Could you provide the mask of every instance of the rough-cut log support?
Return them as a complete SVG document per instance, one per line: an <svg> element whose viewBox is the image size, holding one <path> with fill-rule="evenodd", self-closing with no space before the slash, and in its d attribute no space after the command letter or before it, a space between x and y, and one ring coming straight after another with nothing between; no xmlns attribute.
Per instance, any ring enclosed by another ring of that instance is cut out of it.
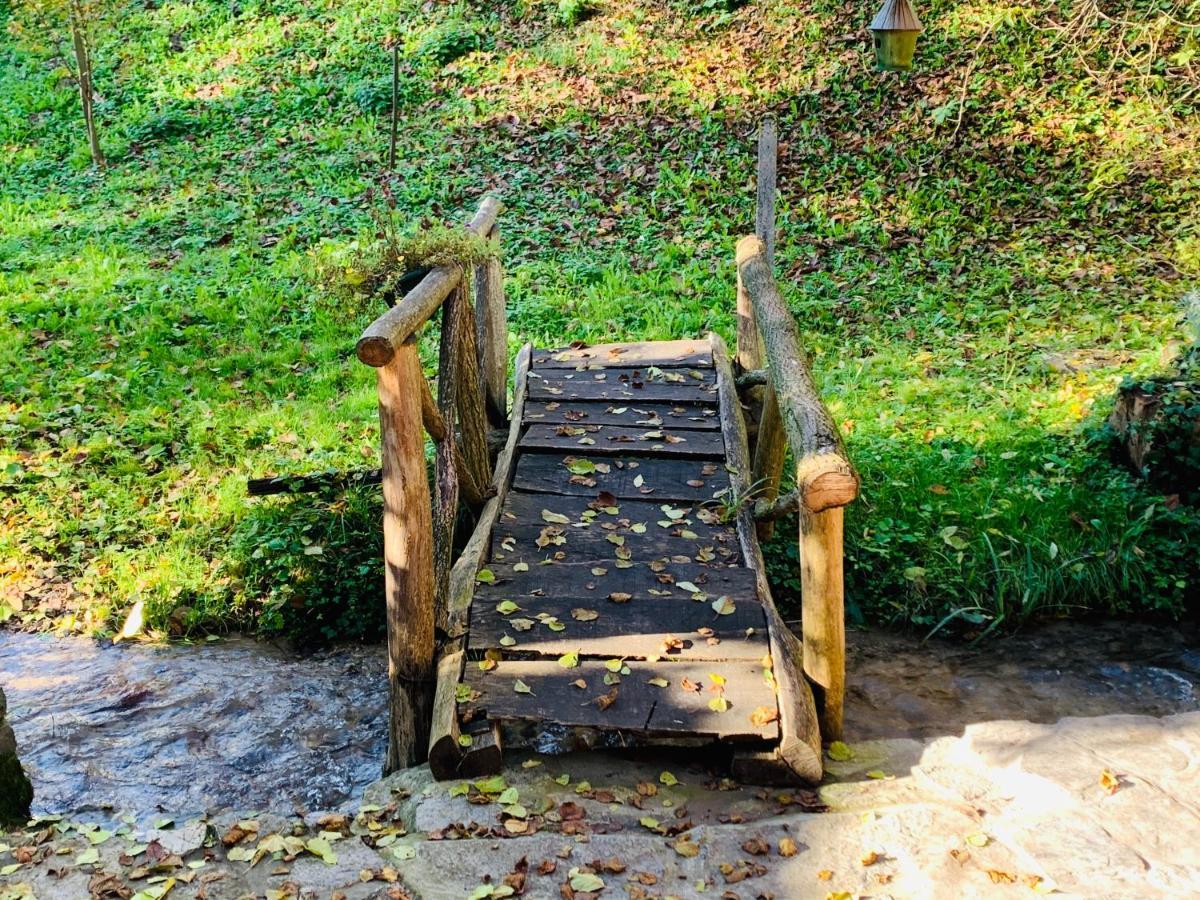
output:
<svg viewBox="0 0 1200 900"><path fill-rule="evenodd" d="M416 342L403 342L390 361L377 369L382 455L383 526L388 640L390 707L389 742L386 772L419 762L427 747L434 672L434 589L430 499L424 459L424 437L418 381L423 379Z"/></svg>
<svg viewBox="0 0 1200 900"><path fill-rule="evenodd" d="M776 286L765 258L765 249L759 237L747 236L738 243L737 254L739 275L753 306L755 317L764 337L765 355L781 418L797 464L797 487L805 507L813 512L846 505L858 495L858 477L845 452L840 433L821 399L803 358L796 324Z"/></svg>
<svg viewBox="0 0 1200 900"><path fill-rule="evenodd" d="M779 780L798 779L814 783L822 778L821 736L810 685L799 675L802 652L799 642L780 617L772 599L749 505L743 504L738 510L737 527L739 541L746 564L756 572L758 591L767 620L772 659L793 661L793 665L777 665L773 667L780 718L780 743L774 754L774 767L779 771ZM739 487L735 493L744 493L749 462L745 424L740 413L732 367L724 342L715 334L710 336L721 401L721 424L732 482ZM756 753L753 758L735 758L735 770L764 781L771 766L771 758Z"/></svg>
<svg viewBox="0 0 1200 900"><path fill-rule="evenodd" d="M470 481L481 488L488 483L491 470L487 441L487 424L478 365L474 312L464 285L454 298L453 332L454 342L450 358L455 367L458 389L456 395L456 407L460 430L461 449ZM473 509L477 510L482 503L471 502Z"/></svg>
<svg viewBox="0 0 1200 900"><path fill-rule="evenodd" d="M766 117L761 126L758 139L757 173L756 222L755 233L764 243L768 267L773 268L776 226L775 221L775 204L777 180L777 159L778 143L776 122L772 117Z"/></svg>
<svg viewBox="0 0 1200 900"><path fill-rule="evenodd" d="M434 548L435 608L435 625L444 632L446 625L454 533L458 513L460 461L455 430L456 395L459 387L455 374L456 333L454 324L462 298L462 291L456 288L443 306L438 375L438 393L436 414L443 425L441 438L437 443L435 462L435 501L432 522ZM421 395L428 398L428 383L422 378L425 388Z"/></svg>
<svg viewBox="0 0 1200 900"><path fill-rule="evenodd" d="M821 400L803 356L795 321L777 288L769 265L767 248L757 235L741 239L737 249L739 281L745 291L754 319L763 337L769 392L760 425L755 462L755 477L763 483L759 534L767 532L774 513L788 504L776 502L784 452L783 435L788 439L796 462L796 495L800 516L800 543L803 619L803 664L806 675L817 687L823 738L830 741L841 738L844 689L843 507L857 496L859 479L845 452L836 424Z"/></svg>
<svg viewBox="0 0 1200 900"><path fill-rule="evenodd" d="M764 393L755 446L752 481L755 487L758 499L772 506L778 497L786 452L786 440L774 387L768 384ZM759 540L768 541L775 531L772 520L759 520L756 524Z"/></svg>
<svg viewBox="0 0 1200 900"><path fill-rule="evenodd" d="M517 355L514 383L514 406L507 441L498 455L492 482L492 495L482 510L474 532L451 570L445 629L449 637L439 664L429 751L429 765L438 779L482 774L498 770L501 760L501 747L499 733L473 735L469 749L461 743L457 715L456 688L464 666L462 650L466 634L467 616L476 575L486 558L493 528L502 508L511 477L524 406L526 378L533 348L526 344Z"/></svg>
<svg viewBox="0 0 1200 900"><path fill-rule="evenodd" d="M501 428L507 426L507 346L508 334L505 299L503 289L501 264L498 259L492 258L477 266L475 276L475 307L478 365L488 421L492 427ZM488 236L492 244L499 244L499 227L494 225Z"/></svg>
<svg viewBox="0 0 1200 900"><path fill-rule="evenodd" d="M843 509L839 507L815 513L802 509L800 519L800 555L801 571L803 654L805 673L818 688L821 731L825 741L840 740L842 736L845 681L845 653L843 575Z"/></svg>

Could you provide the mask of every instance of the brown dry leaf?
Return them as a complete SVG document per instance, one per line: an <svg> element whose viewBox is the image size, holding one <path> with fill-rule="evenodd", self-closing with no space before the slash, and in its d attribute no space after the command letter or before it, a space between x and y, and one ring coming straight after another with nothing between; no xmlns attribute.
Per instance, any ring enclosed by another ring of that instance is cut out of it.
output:
<svg viewBox="0 0 1200 900"><path fill-rule="evenodd" d="M756 836L741 844L743 851L752 855L767 855L770 851L770 846L768 842L760 836Z"/></svg>
<svg viewBox="0 0 1200 900"><path fill-rule="evenodd" d="M770 723L778 720L779 716L778 709L774 707L763 706L759 706L752 711L749 717L751 724L757 727L762 727Z"/></svg>
<svg viewBox="0 0 1200 900"><path fill-rule="evenodd" d="M684 650L684 641L673 635L668 635L662 642L660 646L660 653L665 654Z"/></svg>
<svg viewBox="0 0 1200 900"><path fill-rule="evenodd" d="M991 869L986 870L991 881L996 884L1011 884L1016 882L1016 876L1010 873L999 870Z"/></svg>
<svg viewBox="0 0 1200 900"><path fill-rule="evenodd" d="M697 692L701 691L701 684L691 681L689 678L685 677L681 681L681 688L686 691Z"/></svg>
<svg viewBox="0 0 1200 900"><path fill-rule="evenodd" d="M544 859L538 864L537 869L538 874L544 876L552 874L556 871L558 861L550 859Z"/></svg>
<svg viewBox="0 0 1200 900"><path fill-rule="evenodd" d="M609 600L615 603L625 603L629 602L632 596L631 594L623 592L613 592L608 595Z"/></svg>
<svg viewBox="0 0 1200 900"><path fill-rule="evenodd" d="M860 862L865 867L873 865L882 859L882 855L875 851L869 851L862 856Z"/></svg>
<svg viewBox="0 0 1200 900"><path fill-rule="evenodd" d="M699 854L700 848L696 843L684 837L680 837L672 846L677 854L682 857L689 858L695 857Z"/></svg>
<svg viewBox="0 0 1200 900"><path fill-rule="evenodd" d="M817 876L818 879L824 881L828 881L832 879L833 873L831 870L826 869L818 871Z"/></svg>
<svg viewBox="0 0 1200 900"><path fill-rule="evenodd" d="M791 857L796 855L799 851L798 845L794 839L790 837L784 837L779 840L778 849L779 855L785 857Z"/></svg>
<svg viewBox="0 0 1200 900"><path fill-rule="evenodd" d="M627 866L616 857L614 856L607 859L595 860L589 866L596 871L611 874L619 874L625 871Z"/></svg>
<svg viewBox="0 0 1200 900"><path fill-rule="evenodd" d="M610 691L603 695L594 698L594 702L601 711L605 711L614 704L618 696L619 688L614 686Z"/></svg>
<svg viewBox="0 0 1200 900"><path fill-rule="evenodd" d="M571 610L571 615L573 619L584 622L593 621L599 618L599 613L595 610L584 608L575 608Z"/></svg>
<svg viewBox="0 0 1200 900"><path fill-rule="evenodd" d="M967 850L959 848L953 848L949 852L953 859L961 865L970 859L970 854Z"/></svg>
<svg viewBox="0 0 1200 900"><path fill-rule="evenodd" d="M657 795L658 791L657 785L649 782L639 782L636 787L638 794L645 797L653 797Z"/></svg>

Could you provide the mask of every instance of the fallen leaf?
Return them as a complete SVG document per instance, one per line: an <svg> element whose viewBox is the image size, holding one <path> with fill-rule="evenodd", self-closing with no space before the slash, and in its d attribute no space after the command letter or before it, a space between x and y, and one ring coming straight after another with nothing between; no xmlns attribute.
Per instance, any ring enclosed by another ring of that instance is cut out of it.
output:
<svg viewBox="0 0 1200 900"><path fill-rule="evenodd" d="M514 692L524 694L528 694L532 695L532 691L528 685L520 679L516 679L513 688Z"/></svg>
<svg viewBox="0 0 1200 900"><path fill-rule="evenodd" d="M779 855L783 857L791 857L796 855L799 851L796 841L790 837L784 837L779 840L778 847Z"/></svg>
<svg viewBox="0 0 1200 900"><path fill-rule="evenodd" d="M852 759L854 754L850 747L842 741L834 741L829 746L826 752L830 759L836 761L846 761Z"/></svg>
<svg viewBox="0 0 1200 900"><path fill-rule="evenodd" d="M775 707L761 706L754 709L751 713L749 719L752 725L758 727L762 727L770 723L778 720L779 716L778 709Z"/></svg>

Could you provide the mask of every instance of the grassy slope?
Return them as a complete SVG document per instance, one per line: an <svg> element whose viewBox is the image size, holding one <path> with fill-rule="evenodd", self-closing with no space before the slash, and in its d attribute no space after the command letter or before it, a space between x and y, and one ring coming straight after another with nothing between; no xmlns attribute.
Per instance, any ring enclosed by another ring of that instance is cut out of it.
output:
<svg viewBox="0 0 1200 900"><path fill-rule="evenodd" d="M875 75L862 36L867 9L828 3L755 3L729 15L615 0L572 29L556 24L551 4L436 4L284 1L115 4L95 57L104 143L113 165L102 175L89 169L74 96L50 50L12 15L0 51L0 604L86 609L74 627L110 627L134 597L144 598L156 626L181 604L191 625L251 621L278 628L292 603L312 603L326 632L363 633L361 609L376 607L374 508L370 496L253 505L241 496L246 476L370 464L376 439L371 373L351 359L353 337L378 310L336 307L314 290L314 260L347 249L367 222L365 191L379 181L386 144L387 36L404 47L404 120L393 190L402 214L459 221L482 191L497 188L509 204L505 229L512 343L732 332L732 243L752 222L753 123L765 108L779 114L782 134L779 264L825 391L864 475L864 496L848 519L851 614L929 624L957 608L1017 622L1025 613L1090 608L1177 609L1196 570L1183 537L1195 522L1135 488L1082 437L1103 415L1120 374L1154 372L1176 331L1180 296L1199 274L1195 32L1159 17L1198 18L1200 10L1146 0L1123 3L1111 20L1079 20L1081 7L930 3L914 77ZM1041 355L1081 348L1118 353L1122 364L1071 375L1050 370ZM786 539L772 555L781 583L795 579Z"/></svg>

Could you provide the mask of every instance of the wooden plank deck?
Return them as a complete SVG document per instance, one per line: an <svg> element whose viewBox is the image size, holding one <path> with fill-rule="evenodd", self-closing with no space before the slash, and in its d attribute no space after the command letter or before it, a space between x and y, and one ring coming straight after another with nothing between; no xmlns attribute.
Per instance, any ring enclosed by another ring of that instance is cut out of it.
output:
<svg viewBox="0 0 1200 900"><path fill-rule="evenodd" d="M709 341L674 341L532 351L513 478L491 536L490 559L471 600L458 700L462 734L480 735L483 719L498 733L521 734L539 723L618 735L620 744L691 741L767 750L780 741L776 667L795 663L774 658L769 623L779 617L762 597L763 573L747 567L732 491L728 429L722 428L718 371Z"/></svg>

